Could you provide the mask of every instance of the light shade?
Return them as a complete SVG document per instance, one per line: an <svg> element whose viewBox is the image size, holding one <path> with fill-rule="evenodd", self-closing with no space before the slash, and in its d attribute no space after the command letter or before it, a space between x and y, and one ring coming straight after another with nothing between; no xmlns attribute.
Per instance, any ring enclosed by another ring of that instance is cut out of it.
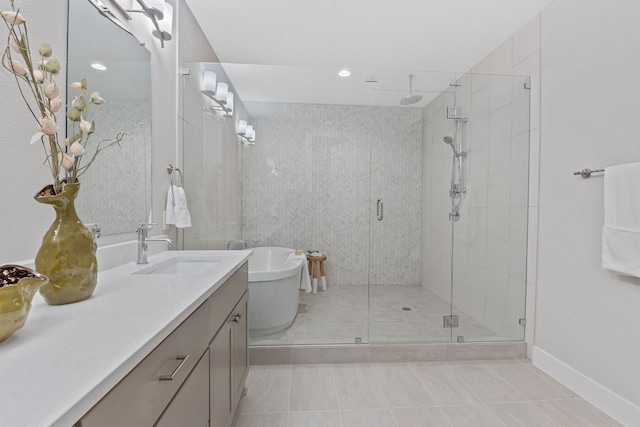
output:
<svg viewBox="0 0 640 427"><path fill-rule="evenodd" d="M234 95L232 92L228 92L226 100L226 104L227 114L229 116L233 116L234 100Z"/></svg>
<svg viewBox="0 0 640 427"><path fill-rule="evenodd" d="M223 82L218 82L216 86L216 90L215 97L218 101L220 104L224 105L227 103L228 85L227 83Z"/></svg>
<svg viewBox="0 0 640 427"><path fill-rule="evenodd" d="M167 41L172 39L172 35L171 33L172 29L173 15L173 8L169 3L164 3L164 18L158 21L160 32L156 29L153 30L152 33L155 37L162 40Z"/></svg>
<svg viewBox="0 0 640 427"><path fill-rule="evenodd" d="M252 142L254 141L255 133L254 129L252 125L247 125L245 135L248 140Z"/></svg>
<svg viewBox="0 0 640 427"><path fill-rule="evenodd" d="M148 10L153 13L153 14L157 20L162 20L164 17L164 7L165 1L163 0L145 0L145 6L146 4Z"/></svg>
<svg viewBox="0 0 640 427"><path fill-rule="evenodd" d="M217 77L216 73L212 71L204 71L202 93L211 98L215 97L215 91L216 87Z"/></svg>
<svg viewBox="0 0 640 427"><path fill-rule="evenodd" d="M237 133L240 135L245 135L247 128L247 121L243 120L239 120L238 123L238 129Z"/></svg>

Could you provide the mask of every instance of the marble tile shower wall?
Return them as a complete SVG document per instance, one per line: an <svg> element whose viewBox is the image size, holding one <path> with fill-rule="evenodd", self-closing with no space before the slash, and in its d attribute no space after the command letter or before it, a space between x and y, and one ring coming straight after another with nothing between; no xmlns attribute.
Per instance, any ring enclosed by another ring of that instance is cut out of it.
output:
<svg viewBox="0 0 640 427"><path fill-rule="evenodd" d="M135 231L138 222L147 220L151 206L151 194L147 189L151 188L151 132L151 104L147 101L129 100L125 101L111 100L100 106L99 121L96 131L92 138L94 142L113 138L116 132L123 131L130 134L119 147L112 147L101 152L96 164L92 165L90 172L82 176L82 185L84 189L76 201L76 207L84 223L99 222L104 234L117 234ZM127 200L134 200L133 204L121 202L121 194L130 194L139 190L139 194L127 198ZM110 215L106 216L100 212L109 206ZM136 166L131 168L132 158ZM132 211L138 218L132 219Z"/></svg>
<svg viewBox="0 0 640 427"><path fill-rule="evenodd" d="M408 108L247 102L246 106L259 133L259 141L245 153L244 163L243 236L250 246L278 246L319 250L328 254L327 273L329 283L352 285L373 284L410 285L420 284L421 248L422 113L420 109ZM376 201L379 197L385 200L385 219L381 222L376 221Z"/></svg>
<svg viewBox="0 0 640 427"><path fill-rule="evenodd" d="M424 193L426 214L424 219L426 260L423 270L423 284L445 300L450 300L451 260L453 255L453 296L454 312L460 310L493 331L499 336L522 339L524 330L517 320L524 317L526 284L529 149L529 91L523 87L528 78L485 74L467 74L458 80L460 86L439 96L424 109L425 145L424 156L425 184ZM451 237L451 223L447 217L452 205L448 194L451 176L452 150L442 142L443 135L453 135L453 120L446 119L446 108L457 104L459 115L470 118L464 128L466 157L467 191L461 210L461 219L455 223L453 243ZM460 326L456 334L465 336L464 324Z"/></svg>

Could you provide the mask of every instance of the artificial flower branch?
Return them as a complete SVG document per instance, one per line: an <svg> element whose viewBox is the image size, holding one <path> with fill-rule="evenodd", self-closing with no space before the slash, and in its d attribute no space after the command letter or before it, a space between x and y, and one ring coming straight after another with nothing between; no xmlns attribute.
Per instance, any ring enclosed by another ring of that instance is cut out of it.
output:
<svg viewBox="0 0 640 427"><path fill-rule="evenodd" d="M71 84L72 88L79 93L67 108L66 117L71 124L72 133L66 140L63 148L58 137L58 124L56 115L62 107L59 89L53 78L60 73L61 67L59 60L51 57L53 48L47 43L42 44L37 48L40 59L35 66L32 57L26 20L14 6L13 0L10 1L13 10L1 12L2 18L9 31L7 45L2 55L2 66L14 76L21 96L37 123L37 131L31 139L31 144L40 141L45 151L46 159L53 177L53 191L57 194L61 191L64 183L75 183L95 160L99 152L108 147L120 144L128 134L120 131L113 140L104 140L97 144L94 154L86 164L81 164L91 135L95 132L96 124L88 119L91 105L100 105L106 101L95 91L86 99L87 83L85 79ZM26 83L38 109L33 108L23 88ZM23 62L13 57L17 53Z"/></svg>

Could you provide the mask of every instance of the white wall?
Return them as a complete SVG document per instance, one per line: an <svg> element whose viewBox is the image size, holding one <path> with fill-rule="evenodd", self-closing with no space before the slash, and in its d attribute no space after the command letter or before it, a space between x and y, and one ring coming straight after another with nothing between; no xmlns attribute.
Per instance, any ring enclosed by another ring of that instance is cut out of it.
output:
<svg viewBox="0 0 640 427"><path fill-rule="evenodd" d="M0 138L4 159L0 172L3 202L0 206L0 219L2 242L0 246L0 264L34 257L41 243L42 236L55 217L52 207L42 205L32 200L35 193L52 181L48 167L44 164L45 156L42 146L38 144L29 145L30 138L35 133L36 125L19 94L14 80L10 74L3 69L0 73L0 91L2 98L0 105L0 117L3 123ZM41 43L47 42L51 44L54 54L63 65L66 61L66 20L67 6L66 2L40 1L21 2L21 11L27 20L31 43L37 47ZM4 23L0 27L0 38L3 49L8 36ZM60 88L65 86L64 75L56 79ZM8 9L9 2L2 1L2 11Z"/></svg>
<svg viewBox="0 0 640 427"><path fill-rule="evenodd" d="M640 161L640 131L637 118L640 114L638 69L640 65L640 25L640 2L633 0L557 0L542 11L542 82L538 270L537 274L536 347L635 405L636 415L640 417L640 287L640 279L621 276L601 269L601 229L603 222L603 176L598 174L585 181L571 172L585 168L601 168L618 164ZM638 425L638 419L627 418L628 425Z"/></svg>

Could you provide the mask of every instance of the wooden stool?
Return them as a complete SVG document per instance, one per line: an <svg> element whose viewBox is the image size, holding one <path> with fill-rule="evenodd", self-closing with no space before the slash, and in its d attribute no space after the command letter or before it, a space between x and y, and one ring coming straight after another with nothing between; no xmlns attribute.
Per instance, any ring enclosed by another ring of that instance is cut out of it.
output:
<svg viewBox="0 0 640 427"><path fill-rule="evenodd" d="M327 255L314 256L307 254L309 273L312 277L312 293L317 295L318 269L320 273L321 283L321 287L323 291L327 291L325 272L324 262L327 258Z"/></svg>

